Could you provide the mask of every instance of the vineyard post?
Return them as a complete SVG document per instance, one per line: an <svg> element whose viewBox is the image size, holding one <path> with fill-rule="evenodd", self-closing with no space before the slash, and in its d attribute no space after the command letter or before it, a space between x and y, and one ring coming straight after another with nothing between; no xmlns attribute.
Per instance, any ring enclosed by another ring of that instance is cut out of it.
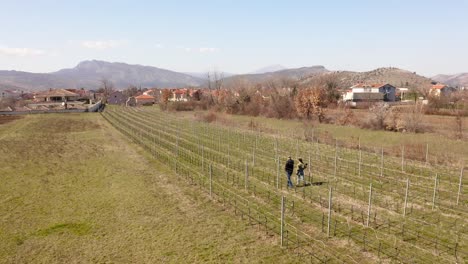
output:
<svg viewBox="0 0 468 264"><path fill-rule="evenodd" d="M462 179L464 170L464 166L462 166L460 174L459 183L458 189L457 198L456 204L459 205L459 201L462 185Z"/></svg>
<svg viewBox="0 0 468 264"><path fill-rule="evenodd" d="M432 208L433 211L435 207L436 194L437 188L437 186L438 175L436 172L434 183L433 199Z"/></svg>
<svg viewBox="0 0 468 264"><path fill-rule="evenodd" d="M212 163L210 163L209 166L209 171L210 183L209 188L210 198L212 198Z"/></svg>
<svg viewBox="0 0 468 264"><path fill-rule="evenodd" d="M228 154L227 162L227 166L228 170L230 167L230 144L228 140L228 149L227 153L228 151L227 155Z"/></svg>
<svg viewBox="0 0 468 264"><path fill-rule="evenodd" d="M427 167L428 164L428 147L429 149L428 143L426 143L426 147L425 158L425 163Z"/></svg>
<svg viewBox="0 0 468 264"><path fill-rule="evenodd" d="M338 161L337 151L335 151L334 166L334 177L336 180L337 172L337 159Z"/></svg>
<svg viewBox="0 0 468 264"><path fill-rule="evenodd" d="M280 173L280 160L278 155L277 162L277 166L276 181L276 188L279 189Z"/></svg>
<svg viewBox="0 0 468 264"><path fill-rule="evenodd" d="M381 152L381 163L380 174L381 178L383 176L384 164L384 150L382 145Z"/></svg>
<svg viewBox="0 0 468 264"><path fill-rule="evenodd" d="M331 218L332 210L332 187L330 187L329 190L329 205L328 216L327 233L327 237L330 237Z"/></svg>
<svg viewBox="0 0 468 264"><path fill-rule="evenodd" d="M312 166L311 161L311 156L309 151L308 164L309 178L309 182L311 185L312 181L311 166Z"/></svg>
<svg viewBox="0 0 468 264"><path fill-rule="evenodd" d="M252 165L254 168L255 164L255 157L256 143L252 150Z"/></svg>
<svg viewBox="0 0 468 264"><path fill-rule="evenodd" d="M360 178L361 176L361 172L362 156L362 152L363 151L359 150L359 154L358 169L358 174Z"/></svg>
<svg viewBox="0 0 468 264"><path fill-rule="evenodd" d="M372 198L372 183L370 183L369 196L368 208L367 219L366 225L368 228L369 224L371 212Z"/></svg>
<svg viewBox="0 0 468 264"><path fill-rule="evenodd" d="M299 154L299 139L296 139L296 154L295 158L298 158Z"/></svg>
<svg viewBox="0 0 468 264"><path fill-rule="evenodd" d="M405 151L405 147L403 144L402 148L402 152L401 157L402 157L401 162L401 171L404 172L404 157Z"/></svg>
<svg viewBox="0 0 468 264"><path fill-rule="evenodd" d="M245 190L248 191L248 161L246 158L245 163Z"/></svg>
<svg viewBox="0 0 468 264"><path fill-rule="evenodd" d="M202 172L204 172L204 147L202 144Z"/></svg>
<svg viewBox="0 0 468 264"><path fill-rule="evenodd" d="M406 188L405 194L404 207L403 214L404 218L406 216L406 212L408 197L409 188L410 182L409 178L407 179Z"/></svg>
<svg viewBox="0 0 468 264"><path fill-rule="evenodd" d="M285 196L282 196L281 203L281 225L280 229L281 237L281 245L283 248L284 242L284 222L285 204Z"/></svg>

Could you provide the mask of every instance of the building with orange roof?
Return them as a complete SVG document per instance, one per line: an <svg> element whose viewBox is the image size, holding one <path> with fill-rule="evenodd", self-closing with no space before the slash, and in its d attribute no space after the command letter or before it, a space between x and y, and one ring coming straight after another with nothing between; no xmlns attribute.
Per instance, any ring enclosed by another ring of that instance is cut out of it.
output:
<svg viewBox="0 0 468 264"><path fill-rule="evenodd" d="M151 105L155 103L155 98L152 96L143 94L135 97L136 103L136 104L140 106L141 105Z"/></svg>
<svg viewBox="0 0 468 264"><path fill-rule="evenodd" d="M456 91L456 89L452 87L442 84L436 84L431 87L430 94L432 96L440 97L441 96L449 96L452 92Z"/></svg>

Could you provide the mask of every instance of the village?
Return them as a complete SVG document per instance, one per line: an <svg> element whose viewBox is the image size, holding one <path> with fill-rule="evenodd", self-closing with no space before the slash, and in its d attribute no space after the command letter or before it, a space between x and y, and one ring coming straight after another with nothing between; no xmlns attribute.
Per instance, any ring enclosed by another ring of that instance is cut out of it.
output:
<svg viewBox="0 0 468 264"><path fill-rule="evenodd" d="M112 105L120 105L132 107L153 105L161 103L199 101L205 96L210 96L216 98L229 95L237 99L240 95L238 90L197 88L189 88L148 88L132 89L129 95L128 90L112 90L108 91L79 89L52 89L36 92L28 92L13 90L4 90L1 94L0 101L10 105L0 108L0 113L6 114L10 112L21 113L58 112L95 112L101 107L101 103L106 103ZM390 104L410 104L420 101L423 105L428 103L427 98L409 88L396 87L388 83L370 83L360 82L346 89L338 89L341 94L338 102L353 108L364 103L386 102ZM447 85L434 82L427 95L429 97L438 98L442 97L447 98L459 91L464 91L465 87L455 88ZM265 101L269 100L271 91L261 87L254 92ZM286 87L280 89L280 93L285 94L291 93L292 88Z"/></svg>

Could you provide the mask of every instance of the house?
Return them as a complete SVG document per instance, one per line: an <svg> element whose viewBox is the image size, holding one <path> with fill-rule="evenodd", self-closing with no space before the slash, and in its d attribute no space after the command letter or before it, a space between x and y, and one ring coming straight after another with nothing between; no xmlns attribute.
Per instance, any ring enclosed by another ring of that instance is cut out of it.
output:
<svg viewBox="0 0 468 264"><path fill-rule="evenodd" d="M187 89L172 89L171 91L171 95L172 95L169 99L169 101L174 102L186 102L190 99L188 99L189 93Z"/></svg>
<svg viewBox="0 0 468 264"><path fill-rule="evenodd" d="M79 99L80 95L76 93L71 92L64 89L56 89L54 90L50 89L49 91L41 92L40 92L34 96L34 100L38 102L64 102L75 101Z"/></svg>
<svg viewBox="0 0 468 264"><path fill-rule="evenodd" d="M443 84L436 84L432 86L430 91L430 95L438 97L443 96L449 96L451 93L456 91L456 89Z"/></svg>
<svg viewBox="0 0 468 264"><path fill-rule="evenodd" d="M3 98L7 98L20 99L22 97L23 93L22 91L14 90L5 90L0 93L2 99Z"/></svg>
<svg viewBox="0 0 468 264"><path fill-rule="evenodd" d="M136 96L135 98L137 106L138 105L151 105L155 103L155 98L153 96L147 95L141 94L143 95Z"/></svg>
<svg viewBox="0 0 468 264"><path fill-rule="evenodd" d="M114 91L109 95L108 100L107 99L108 104L118 105L122 105L126 103L127 99L125 95L120 91Z"/></svg>
<svg viewBox="0 0 468 264"><path fill-rule="evenodd" d="M396 100L396 87L389 84L370 84L358 83L350 88L343 96L343 101L351 101L355 102L362 101L387 101L392 102Z"/></svg>

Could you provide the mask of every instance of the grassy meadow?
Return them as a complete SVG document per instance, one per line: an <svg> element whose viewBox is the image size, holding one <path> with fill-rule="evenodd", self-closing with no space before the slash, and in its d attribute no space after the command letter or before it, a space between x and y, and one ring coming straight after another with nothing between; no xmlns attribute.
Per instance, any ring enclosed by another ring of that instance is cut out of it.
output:
<svg viewBox="0 0 468 264"><path fill-rule="evenodd" d="M45 115L30 115L0 125L0 263L179 263L232 262L236 263L269 262L300 262L294 254L280 248L277 237L267 236L217 203L210 200L196 188L179 179L164 165L152 160L146 152L123 136L98 114L49 114Z"/></svg>

